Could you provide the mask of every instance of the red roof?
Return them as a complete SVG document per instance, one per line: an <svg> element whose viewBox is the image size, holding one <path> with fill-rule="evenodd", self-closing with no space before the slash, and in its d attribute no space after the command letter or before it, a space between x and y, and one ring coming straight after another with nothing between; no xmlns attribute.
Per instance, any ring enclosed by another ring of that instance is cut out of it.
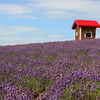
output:
<svg viewBox="0 0 100 100"><path fill-rule="evenodd" d="M99 23L97 21L89 20L75 20L72 26L72 29L75 29L77 27L75 26L84 27L94 27L92 28L100 27Z"/></svg>

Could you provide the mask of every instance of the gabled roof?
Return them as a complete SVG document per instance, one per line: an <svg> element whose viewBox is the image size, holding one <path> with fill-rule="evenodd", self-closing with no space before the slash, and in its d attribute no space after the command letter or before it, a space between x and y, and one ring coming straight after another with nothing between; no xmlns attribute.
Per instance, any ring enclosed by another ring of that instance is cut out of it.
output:
<svg viewBox="0 0 100 100"><path fill-rule="evenodd" d="M84 27L94 27L92 28L100 27L99 23L97 21L89 20L75 20L72 26L72 29L75 29L77 27L75 26Z"/></svg>

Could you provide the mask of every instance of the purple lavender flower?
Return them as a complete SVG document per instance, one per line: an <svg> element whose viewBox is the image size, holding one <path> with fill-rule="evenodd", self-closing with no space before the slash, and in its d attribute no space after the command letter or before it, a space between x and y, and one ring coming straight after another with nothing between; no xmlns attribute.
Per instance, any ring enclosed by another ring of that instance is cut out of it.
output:
<svg viewBox="0 0 100 100"><path fill-rule="evenodd" d="M91 98L100 100L99 94L100 82L100 39L96 39L94 40L71 41L59 42L39 43L33 44L29 44L10 46L0 46L0 99L2 100L4 99L8 100L9 99L14 100L18 99L19 100L33 100L31 99L42 100L80 100L82 99L87 100ZM91 94L93 94L93 98Z"/></svg>

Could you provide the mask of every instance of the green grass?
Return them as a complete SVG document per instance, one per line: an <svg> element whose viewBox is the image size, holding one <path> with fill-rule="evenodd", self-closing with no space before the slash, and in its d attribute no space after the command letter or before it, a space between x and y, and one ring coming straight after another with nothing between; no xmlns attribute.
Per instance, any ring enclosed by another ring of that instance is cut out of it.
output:
<svg viewBox="0 0 100 100"><path fill-rule="evenodd" d="M7 57L14 57L15 53L14 52L10 52L10 53L5 56Z"/></svg>
<svg viewBox="0 0 100 100"><path fill-rule="evenodd" d="M80 56L87 55L85 53L81 52L76 52L77 55Z"/></svg>
<svg viewBox="0 0 100 100"><path fill-rule="evenodd" d="M90 91L92 90L85 85L91 83L90 85L93 84L89 81L87 81L84 83L76 81L75 84L71 83L70 82L70 87L65 87L65 90L64 88L63 93L61 97L60 96L58 100L72 100L70 99L74 100L78 100L76 99L79 98L82 100L100 100L95 97L98 96L100 97L100 88L98 88L94 87L93 90L95 91ZM95 84L98 85L100 84L100 82L95 81ZM74 91L76 93L72 94L70 93L70 91ZM80 94L80 91L84 92L82 93L84 94L82 98L82 94ZM80 87L82 84L81 91L80 89ZM76 98L75 96L76 94Z"/></svg>
<svg viewBox="0 0 100 100"><path fill-rule="evenodd" d="M29 58L37 60L39 57L39 55L33 55L29 56Z"/></svg>
<svg viewBox="0 0 100 100"><path fill-rule="evenodd" d="M51 85L51 80L50 79L46 79L38 80L37 79L33 77L31 78L27 78L21 77L22 81L25 81L25 87L29 88L31 93L36 92L38 98L39 94L46 92L46 88L47 86L51 86L52 84ZM21 84L19 84L18 86L19 90L21 88Z"/></svg>
<svg viewBox="0 0 100 100"><path fill-rule="evenodd" d="M46 62L54 61L55 60L55 56L53 55L46 55L45 54L44 59Z"/></svg>

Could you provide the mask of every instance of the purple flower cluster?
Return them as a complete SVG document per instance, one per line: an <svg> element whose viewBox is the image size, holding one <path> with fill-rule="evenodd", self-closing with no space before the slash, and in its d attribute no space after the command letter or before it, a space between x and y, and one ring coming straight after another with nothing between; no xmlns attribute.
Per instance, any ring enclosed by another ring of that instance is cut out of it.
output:
<svg viewBox="0 0 100 100"><path fill-rule="evenodd" d="M58 42L41 43L27 44L22 45L6 46L0 46L0 100L100 100L100 39L93 39L91 40L72 41Z"/></svg>

